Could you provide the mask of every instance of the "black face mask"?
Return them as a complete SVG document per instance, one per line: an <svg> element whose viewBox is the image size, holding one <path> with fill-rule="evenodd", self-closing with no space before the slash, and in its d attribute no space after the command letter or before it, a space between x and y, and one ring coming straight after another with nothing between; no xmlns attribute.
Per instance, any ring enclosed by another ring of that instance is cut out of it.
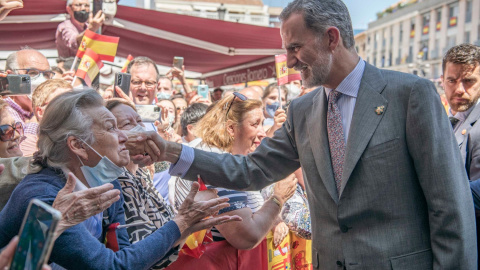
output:
<svg viewBox="0 0 480 270"><path fill-rule="evenodd" d="M74 11L74 16L75 20L76 20L81 23L86 23L89 18L89 12L83 10L81 11Z"/></svg>

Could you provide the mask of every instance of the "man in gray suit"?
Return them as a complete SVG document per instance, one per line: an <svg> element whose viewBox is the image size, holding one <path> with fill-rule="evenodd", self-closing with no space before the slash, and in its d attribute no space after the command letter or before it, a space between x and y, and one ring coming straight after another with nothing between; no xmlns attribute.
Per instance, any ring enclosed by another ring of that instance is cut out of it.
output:
<svg viewBox="0 0 480 270"><path fill-rule="evenodd" d="M476 124L480 117L480 106L477 106L480 96L480 47L470 44L462 44L451 48L445 55L443 61L443 74L441 78L445 92L450 108L449 115L458 145L461 151L462 159L466 166L467 174L470 180L476 180L480 178L480 124Z"/></svg>
<svg viewBox="0 0 480 270"><path fill-rule="evenodd" d="M480 181L476 181L480 178L480 123L476 122L480 119L480 106L477 105L480 97L480 47L470 44L462 44L453 47L447 51L443 59L442 68L443 68L442 83L450 107L449 112L449 116L466 170L469 179L476 210L477 232L477 245L480 228L479 220L480 214Z"/></svg>
<svg viewBox="0 0 480 270"><path fill-rule="evenodd" d="M477 263L474 210L467 178L450 124L432 83L413 75L377 69L361 60L355 51L352 26L347 7L339 0L295 0L281 14L281 34L288 58L288 66L301 71L304 84L308 87L322 85L319 89L293 101L289 107L287 120L271 139L266 138L254 153L245 156L219 155L200 151L152 137L161 151L160 158L174 163L170 173L194 181L200 175L204 181L212 185L241 190L257 190L283 178L302 166L311 213L313 233L313 266L317 269L422 269L476 269ZM243 102L232 95L232 102Z"/></svg>

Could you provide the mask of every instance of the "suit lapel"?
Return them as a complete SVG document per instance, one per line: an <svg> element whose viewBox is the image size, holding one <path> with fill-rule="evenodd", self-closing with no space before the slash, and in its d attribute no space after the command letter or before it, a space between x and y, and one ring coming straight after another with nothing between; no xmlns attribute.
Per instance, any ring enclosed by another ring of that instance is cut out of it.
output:
<svg viewBox="0 0 480 270"><path fill-rule="evenodd" d="M466 142L471 128L480 117L480 106L476 105L467 118L461 125L455 133L455 135L458 145L460 149L466 149ZM465 151L461 151L462 158L465 162L466 160L466 150Z"/></svg>
<svg viewBox="0 0 480 270"><path fill-rule="evenodd" d="M358 161L368 144L384 114L387 109L388 102L381 94L386 84L380 71L376 68L368 64L366 64L355 105L352 121L350 126L350 130L346 147L345 161L343 170L342 183L340 193L342 193ZM383 113L377 114L375 110L379 106L384 106Z"/></svg>
<svg viewBox="0 0 480 270"><path fill-rule="evenodd" d="M306 114L307 129L316 166L320 176L328 192L334 201L338 204L338 197L331 163L326 124L327 100L324 88L320 87L317 91L318 91L314 98L313 103L312 110ZM314 146L318 143L318 147Z"/></svg>

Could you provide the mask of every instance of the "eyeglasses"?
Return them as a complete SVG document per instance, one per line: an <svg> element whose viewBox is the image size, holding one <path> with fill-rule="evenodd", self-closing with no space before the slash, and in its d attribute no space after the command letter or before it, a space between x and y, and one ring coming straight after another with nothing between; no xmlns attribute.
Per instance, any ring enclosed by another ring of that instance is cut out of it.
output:
<svg viewBox="0 0 480 270"><path fill-rule="evenodd" d="M237 97L241 100L244 101L248 99L247 97L242 94L237 92L233 92L234 97L231 102L229 106L228 103L225 104L226 107L228 105L228 108L226 113L226 117L227 117L230 110L234 102Z"/></svg>
<svg viewBox="0 0 480 270"><path fill-rule="evenodd" d="M55 74L53 71L49 70L41 71L35 68L30 68L28 69L14 69L14 71L25 71L25 74L30 76L30 78L35 79L39 77L41 73L46 79L51 79L53 78Z"/></svg>
<svg viewBox="0 0 480 270"><path fill-rule="evenodd" d="M0 125L0 141L1 141L5 142L14 140L15 136L15 131L17 131L21 137L22 135L23 137L24 133L23 124L20 122L15 122L14 124L10 125Z"/></svg>
<svg viewBox="0 0 480 270"><path fill-rule="evenodd" d="M150 81L144 81L136 80L132 80L131 83L134 87L141 87L143 83L144 85L145 83L145 87L148 88L152 88L156 87L157 83L158 82Z"/></svg>
<svg viewBox="0 0 480 270"><path fill-rule="evenodd" d="M90 8L90 4L73 4L71 5L77 8L80 8L85 7L86 8Z"/></svg>
<svg viewBox="0 0 480 270"><path fill-rule="evenodd" d="M179 111L183 110L183 111L187 109L187 107L177 107L176 110Z"/></svg>

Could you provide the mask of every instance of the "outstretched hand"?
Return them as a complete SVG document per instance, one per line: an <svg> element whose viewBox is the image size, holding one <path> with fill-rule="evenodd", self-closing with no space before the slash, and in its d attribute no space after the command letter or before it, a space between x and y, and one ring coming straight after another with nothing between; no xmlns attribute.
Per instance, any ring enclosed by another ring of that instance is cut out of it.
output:
<svg viewBox="0 0 480 270"><path fill-rule="evenodd" d="M16 9L23 8L23 1L21 0L0 0L0 20L3 20L11 11Z"/></svg>
<svg viewBox="0 0 480 270"><path fill-rule="evenodd" d="M57 226L56 237L57 237L67 229L80 223L91 217L104 211L120 198L120 191L116 189L113 189L113 185L109 183L101 186L84 190L73 192L77 179L74 174L70 172L65 185L58 193L52 207L56 209L62 213L62 218Z"/></svg>
<svg viewBox="0 0 480 270"><path fill-rule="evenodd" d="M206 201L194 201L199 188L199 183L194 182L188 195L185 200L179 208L177 216L173 219L179 228L180 232L184 235L188 235L199 230L208 229L214 226L225 223L235 221L242 221L242 218L236 215L232 216L224 215L217 217L206 218L208 217L217 215L219 210L229 206L228 198L216 198Z"/></svg>

